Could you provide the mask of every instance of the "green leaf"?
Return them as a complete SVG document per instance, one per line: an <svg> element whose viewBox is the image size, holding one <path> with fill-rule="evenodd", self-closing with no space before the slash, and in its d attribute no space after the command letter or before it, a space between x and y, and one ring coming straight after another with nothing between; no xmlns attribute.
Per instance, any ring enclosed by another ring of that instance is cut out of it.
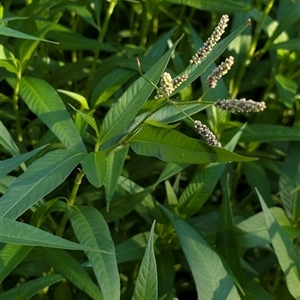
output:
<svg viewBox="0 0 300 300"><path fill-rule="evenodd" d="M97 188L98 188L103 185L105 176L106 174L106 157L105 152L100 151L102 152L92 152L85 156L81 163L84 171L85 171L87 178L91 184Z"/></svg>
<svg viewBox="0 0 300 300"><path fill-rule="evenodd" d="M74 12L88 23L98 30L99 31L100 31L99 27L97 25L93 19L93 18L89 10L85 7L80 5L76 5L75 3L68 3L66 6L66 7L70 12Z"/></svg>
<svg viewBox="0 0 300 300"><path fill-rule="evenodd" d="M210 196L225 168L226 168L226 164L222 163L212 163L203 167L200 173L195 176L188 185L180 196L178 205L176 209L181 216L189 217L201 209L201 208Z"/></svg>
<svg viewBox="0 0 300 300"><path fill-rule="evenodd" d="M143 218L151 223L153 218L160 222L164 224L167 220L158 203L150 193L153 189L150 187L145 189L129 179L122 176L120 176L119 181L119 185L124 189L131 195L127 201L127 197L114 202L112 204L115 208L116 211L119 203L119 207L122 207L122 211L126 211L121 214L123 216L130 212L131 210L135 209ZM154 217L152 218L149 216L151 215ZM111 212L113 211L111 208Z"/></svg>
<svg viewBox="0 0 300 300"><path fill-rule="evenodd" d="M1 250L0 253L0 285L3 281L17 266L27 255L31 250L32 248L31 246L17 245L6 244ZM2 226L1 229L2 231Z"/></svg>
<svg viewBox="0 0 300 300"><path fill-rule="evenodd" d="M156 256L157 266L159 293L161 295L163 295L167 293L172 290L174 285L175 271L175 259L173 254L172 251L164 250L164 252L162 252L158 255Z"/></svg>
<svg viewBox="0 0 300 300"><path fill-rule="evenodd" d="M277 222L269 211L262 197L257 189L255 189L262 207L267 227L271 240L274 250L282 270L283 270L285 276L288 289L291 294L296 299L300 299L300 252L295 246Z"/></svg>
<svg viewBox="0 0 300 300"><path fill-rule="evenodd" d="M59 89L57 91L66 95L75 100L81 104L81 108L84 109L89 110L89 107L87 99L83 96L77 93L65 90ZM69 104L74 110L75 110L75 108Z"/></svg>
<svg viewBox="0 0 300 300"><path fill-rule="evenodd" d="M157 274L157 270L154 251L153 242L154 229L155 225L155 220L152 225L150 233L149 238L145 252L138 274L136 281L135 289L133 294L132 299L137 300L143 299L144 300L152 300L158 298L158 289Z"/></svg>
<svg viewBox="0 0 300 300"><path fill-rule="evenodd" d="M229 177L228 175L226 184L226 188L224 192L224 195L220 210L219 217L217 232L216 242L216 246L218 251L226 261L232 271L239 282L242 283L244 278L240 261L240 256L239 251L236 240L235 232L235 228L233 219L233 215L230 203L230 190Z"/></svg>
<svg viewBox="0 0 300 300"><path fill-rule="evenodd" d="M18 74L19 70L19 64L20 66L18 59L16 59L13 53L7 49L1 44L0 45L0 67L4 67L7 71L13 73Z"/></svg>
<svg viewBox="0 0 300 300"><path fill-rule="evenodd" d="M106 300L110 299L112 300L120 298L120 282L119 275L115 253L114 243L113 243L107 223L101 214L93 207L81 206L72 206L69 212L69 217L77 239L84 245L94 248L103 249L111 254L101 253L97 253L89 251L86 251L86 255L91 263L100 288L103 295L103 299Z"/></svg>
<svg viewBox="0 0 300 300"><path fill-rule="evenodd" d="M1 172L0 174L0 178L6 175L27 160L46 147L48 146L46 145L36 149L20 155L7 159L3 161L0 161L0 168Z"/></svg>
<svg viewBox="0 0 300 300"><path fill-rule="evenodd" d="M298 88L296 82L278 73L275 77L275 82L280 96L284 104L289 108L293 108L297 91Z"/></svg>
<svg viewBox="0 0 300 300"><path fill-rule="evenodd" d="M32 112L36 114L50 129L67 148L71 148L86 152L85 146L74 124L61 99L53 87L43 80L37 78L27 77L23 77L20 82L20 94Z"/></svg>
<svg viewBox="0 0 300 300"><path fill-rule="evenodd" d="M114 94L119 90L121 86L134 76L136 72L130 70L122 69L124 68L120 69L117 69L100 79L100 80L95 87L92 92L91 97L91 106L94 108L98 107L98 106L106 101Z"/></svg>
<svg viewBox="0 0 300 300"><path fill-rule="evenodd" d="M151 189L145 189L140 192L125 196L114 201L111 204L108 213L106 208L101 210L101 212L103 216L108 223L118 220L125 216L135 209L136 206L143 201L146 197L151 191Z"/></svg>
<svg viewBox="0 0 300 300"><path fill-rule="evenodd" d="M7 151L14 156L16 156L20 155L20 152L12 137L9 132L1 121L0 119L0 142Z"/></svg>
<svg viewBox="0 0 300 300"><path fill-rule="evenodd" d="M147 119L161 122L170 123L176 122L185 118L187 116L180 111L179 111L176 106L167 104L160 109ZM198 104L194 104L180 105L180 109L188 115L190 116L195 114L205 109L211 105L207 104L197 103Z"/></svg>
<svg viewBox="0 0 300 300"><path fill-rule="evenodd" d="M300 50L300 38L295 38L287 41L274 44L268 47L268 50L284 49L291 50Z"/></svg>
<svg viewBox="0 0 300 300"><path fill-rule="evenodd" d="M250 124L244 129L241 137L240 142L260 142L283 141L300 141L299 128L294 128L286 126L278 125L253 124ZM239 129L234 129L229 132L222 134L222 140L226 141L230 139Z"/></svg>
<svg viewBox="0 0 300 300"><path fill-rule="evenodd" d="M73 110L77 112L82 118L83 119L95 130L97 137L99 134L99 133L95 119L95 118L86 113L83 112L77 109L70 104L69 104Z"/></svg>
<svg viewBox="0 0 300 300"><path fill-rule="evenodd" d="M240 12L247 11L251 9L251 6L240 2L228 0L216 0L212 1L208 0L200 0L202 1L196 0L167 0L167 2L168 2L180 5L186 5L200 10L209 11L209 12L214 11L228 13Z"/></svg>
<svg viewBox="0 0 300 300"><path fill-rule="evenodd" d="M237 226L237 241L240 248L252 248L262 246L270 243L270 238L262 211L248 218L241 222ZM273 207L268 209L269 210L280 226L288 234L291 239L295 238L300 235L300 229L295 228L292 223L288 218L286 214L282 208L277 207Z"/></svg>
<svg viewBox="0 0 300 300"><path fill-rule="evenodd" d="M124 241L117 245L115 250L116 252L117 260L118 264L125 262L142 259L142 258L144 254L148 239L149 239L149 232L142 232ZM157 236L154 236L154 241L156 240Z"/></svg>
<svg viewBox="0 0 300 300"><path fill-rule="evenodd" d="M198 295L198 299L230 299L235 300L240 299L238 292L222 263L221 259L205 241L192 227L163 207L162 208L168 216L173 224L177 233L180 243L193 275Z"/></svg>
<svg viewBox="0 0 300 300"><path fill-rule="evenodd" d="M243 161L249 161L256 160L256 158L241 156L219 147L213 147L205 143L195 139L190 138L174 130L158 128L145 124L139 132L131 138L130 143L131 147L138 155L153 156L167 162L191 164L204 164L214 162Z"/></svg>
<svg viewBox="0 0 300 300"><path fill-rule="evenodd" d="M107 165L105 177L104 181L105 189L106 202L107 206L107 210L109 210L109 207L117 186L119 177L120 177L128 151L129 147L127 146L126 146L115 152L109 154L106 159L106 165Z"/></svg>
<svg viewBox="0 0 300 300"><path fill-rule="evenodd" d="M4 35L5 36L17 38L24 39L40 41L48 42L52 43L57 44L56 42L39 38L37 37L26 34L19 31L14 30L8 27L4 26L1 23L0 26L0 35Z"/></svg>
<svg viewBox="0 0 300 300"><path fill-rule="evenodd" d="M71 172L81 161L85 154L74 150L60 149L49 153L35 161L22 175L15 180L1 199L0 215L8 218L15 219L23 213L35 203L53 190L66 179Z"/></svg>
<svg viewBox="0 0 300 300"><path fill-rule="evenodd" d="M1 227L0 236L0 242L5 243L17 245L32 246L39 246L55 248L74 250L87 250L99 252L99 249L94 249L90 247L69 241L32 226L25 223L18 222L4 217L0 217L0 223Z"/></svg>
<svg viewBox="0 0 300 300"><path fill-rule="evenodd" d="M300 143L298 142L290 143L290 144L287 150L284 162L280 173L279 182L279 188L283 189L280 193L280 198L283 205L285 209L287 216L291 219L293 223L299 222L300 214L300 189L293 190L299 186L299 181L293 185L285 188L289 181L296 175L299 170L300 159L299 154L299 149ZM299 133L299 128L297 128L297 129Z"/></svg>
<svg viewBox="0 0 300 300"><path fill-rule="evenodd" d="M45 254L45 258L49 265L54 268L54 270L62 275L73 284L77 287L83 291L93 299L98 300L98 299L102 300L103 298L101 293L99 289L89 276L83 267L79 264L77 260L67 252L63 250L57 249L44 248L43 250Z"/></svg>
<svg viewBox="0 0 300 300"><path fill-rule="evenodd" d="M1 298L4 299L24 300L31 299L35 295L45 288L50 286L64 279L63 278L62 276L58 274L52 274L54 275L45 276L32 280L28 281L17 286L5 292L1 293Z"/></svg>
<svg viewBox="0 0 300 300"><path fill-rule="evenodd" d="M101 140L102 144L115 136L121 132L129 125L143 105L147 100L153 90L153 86L149 83L142 77L141 77L133 83L120 98L115 104L108 112L105 117L101 127ZM164 71L172 53L177 45L180 39L178 39L174 44L171 49L166 52L157 62L145 75L149 80L156 84Z"/></svg>
<svg viewBox="0 0 300 300"><path fill-rule="evenodd" d="M267 205L269 207L273 206L273 203L271 190L269 182L268 176L265 171L265 169L256 162L248 162L243 164L243 171L247 181L251 188L254 190L255 187L259 189L261 193L264 198Z"/></svg>

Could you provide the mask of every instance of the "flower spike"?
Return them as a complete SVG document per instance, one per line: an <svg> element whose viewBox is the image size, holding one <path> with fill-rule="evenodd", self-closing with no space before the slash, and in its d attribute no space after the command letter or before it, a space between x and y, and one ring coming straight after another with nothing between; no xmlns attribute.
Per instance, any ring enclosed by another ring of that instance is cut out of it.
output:
<svg viewBox="0 0 300 300"><path fill-rule="evenodd" d="M212 49L217 43L220 39L222 35L225 31L225 29L228 25L229 18L226 14L221 17L221 18L217 26L210 37L207 40L204 44L203 47L198 50L195 54L190 61L190 64L194 64L196 65L200 63L209 53Z"/></svg>
<svg viewBox="0 0 300 300"><path fill-rule="evenodd" d="M198 134L199 134L206 140L208 144L213 145L211 146L221 147L221 143L217 140L215 135L211 132L207 125L201 123L201 121L195 120L194 123L195 132Z"/></svg>

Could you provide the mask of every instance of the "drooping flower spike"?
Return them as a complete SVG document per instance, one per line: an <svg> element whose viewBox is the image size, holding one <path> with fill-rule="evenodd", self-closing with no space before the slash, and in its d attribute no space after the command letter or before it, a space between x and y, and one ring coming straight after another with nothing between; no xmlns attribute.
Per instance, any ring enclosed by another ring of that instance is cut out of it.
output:
<svg viewBox="0 0 300 300"><path fill-rule="evenodd" d="M218 80L220 80L222 76L228 73L228 72L231 68L234 62L234 57L231 56L228 58L217 67L216 67L213 71L208 77L206 82L210 88L215 88L217 84Z"/></svg>
<svg viewBox="0 0 300 300"><path fill-rule="evenodd" d="M216 107L225 110L229 111L233 113L241 113L258 112L263 111L266 107L266 106L265 102L256 102L252 100L247 100L244 98L239 99L241 100L235 99L229 99L217 100L214 104Z"/></svg>
<svg viewBox="0 0 300 300"><path fill-rule="evenodd" d="M195 132L198 134L199 134L206 140L208 144L213 145L211 146L221 147L221 143L216 139L216 137L211 131L208 127L207 125L201 123L201 121L195 120L194 123Z"/></svg>

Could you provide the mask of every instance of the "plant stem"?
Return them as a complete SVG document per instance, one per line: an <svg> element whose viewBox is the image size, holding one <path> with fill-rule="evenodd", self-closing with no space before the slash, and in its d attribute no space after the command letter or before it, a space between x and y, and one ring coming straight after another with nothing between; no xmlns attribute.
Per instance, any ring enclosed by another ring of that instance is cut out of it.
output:
<svg viewBox="0 0 300 300"><path fill-rule="evenodd" d="M98 49L96 50L95 50L93 62L87 81L87 84L85 92L85 97L88 98L91 90L92 85L92 81L96 72L96 70L98 63L98 58L100 53L101 47L101 42L102 44L107 31L109 22L114 9L118 1L119 0L111 0L108 8L106 14L103 24L103 25L99 34L98 39L100 45Z"/></svg>
<svg viewBox="0 0 300 300"><path fill-rule="evenodd" d="M16 121L17 137L18 142L22 142L23 140L21 124L20 119L18 107L18 99L20 84L21 77L21 73L18 73L17 76L17 80L14 88L13 97L13 108Z"/></svg>
<svg viewBox="0 0 300 300"><path fill-rule="evenodd" d="M83 177L84 177L85 173L83 170L80 170L79 174L76 176L73 188L70 195L68 200L69 202L69 206L73 206L76 199L76 196L80 185ZM68 215L66 212L63 216L63 217L56 233L56 235L62 237L66 224L68 220Z"/></svg>
<svg viewBox="0 0 300 300"><path fill-rule="evenodd" d="M246 57L244 64L242 65L234 87L232 93L232 99L236 98L240 88L242 80L243 80L246 70L250 64L254 56L257 45L264 22L271 9L273 6L275 0L269 0L264 10L263 14L258 22L255 28L253 38Z"/></svg>

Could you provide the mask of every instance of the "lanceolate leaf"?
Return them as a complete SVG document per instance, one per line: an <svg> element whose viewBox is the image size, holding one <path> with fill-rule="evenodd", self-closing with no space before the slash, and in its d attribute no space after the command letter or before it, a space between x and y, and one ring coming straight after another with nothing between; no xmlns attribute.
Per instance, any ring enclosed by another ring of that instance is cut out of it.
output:
<svg viewBox="0 0 300 300"><path fill-rule="evenodd" d="M111 254L101 253L97 253L89 251L85 251L87 256L92 265L94 272L103 295L103 300L115 300L120 299L120 282L119 275L115 253L114 243L113 243L108 226L102 215L93 207L81 206L73 207L70 210L69 215L76 237L82 244L90 247L102 249L110 253Z"/></svg>
<svg viewBox="0 0 300 300"><path fill-rule="evenodd" d="M39 38L23 33L19 31L14 30L8 27L4 26L1 23L0 26L0 35L2 35L16 38L32 40L48 42L53 43L57 43L55 42Z"/></svg>
<svg viewBox="0 0 300 300"><path fill-rule="evenodd" d="M300 286L299 282L300 274L300 252L295 246L277 222L269 211L263 199L257 189L256 190L257 194L261 204L264 214L267 227L271 240L272 244L280 265L283 271L286 278L287 287L292 296L296 299L300 299Z"/></svg>
<svg viewBox="0 0 300 300"><path fill-rule="evenodd" d="M29 107L50 129L67 148L77 149L86 152L85 146L67 110L58 94L53 87L43 80L37 78L27 77L23 77L20 82L20 95Z"/></svg>
<svg viewBox="0 0 300 300"><path fill-rule="evenodd" d="M0 285L6 277L11 273L24 257L29 253L32 248L31 246L17 245L7 244L1 249L0 254Z"/></svg>
<svg viewBox="0 0 300 300"><path fill-rule="evenodd" d="M239 2L230 0L216 0L212 1L208 0L202 0L200 1L196 0L167 0L167 2L176 3L174 4L182 5L186 5L200 10L211 11L225 12L226 13L241 12L246 11L251 9L251 6L249 5L244 4L243 2Z"/></svg>
<svg viewBox="0 0 300 300"><path fill-rule="evenodd" d="M143 105L148 99L153 90L153 86L142 77L141 77L133 83L120 98L112 107L106 115L101 127L101 139L102 144L122 131L129 125ZM173 51L177 45L180 39L174 43L171 49L164 54L158 61L145 75L149 80L156 84L164 71L168 62Z"/></svg>
<svg viewBox="0 0 300 300"><path fill-rule="evenodd" d="M9 132L1 121L0 119L0 143L8 152L14 156L16 156L20 154L20 152L12 137Z"/></svg>
<svg viewBox="0 0 300 300"><path fill-rule="evenodd" d="M130 145L137 154L148 156L153 156L167 162L191 164L204 164L214 162L245 161L257 160L252 157L247 157L241 156L219 147L212 147L205 143L195 139L190 138L174 130L159 128L148 125L145 124L141 130L130 140Z"/></svg>
<svg viewBox="0 0 300 300"><path fill-rule="evenodd" d="M17 156L12 158L10 158L4 161L0 161L0 171L1 169L0 178L6 175L17 167L19 166L25 161L46 147L47 146L43 146L36 149L23 154Z"/></svg>
<svg viewBox="0 0 300 300"><path fill-rule="evenodd" d="M119 151L109 154L106 160L107 165L104 184L105 184L105 192L107 207L109 211L110 201L111 203L111 201L117 186L119 177L122 171L123 167L128 151L128 146L121 148Z"/></svg>
<svg viewBox="0 0 300 300"><path fill-rule="evenodd" d="M158 298L158 289L157 274L157 270L154 251L153 242L153 238L155 222L154 222L151 228L149 239L147 245L140 269L136 280L136 284L132 299L137 300L143 299L144 300L152 300Z"/></svg>
<svg viewBox="0 0 300 300"><path fill-rule="evenodd" d="M64 278L59 274L52 274L54 275L45 276L32 280L17 286L3 293L1 293L1 298L4 299L20 299L24 300L31 299L35 295L45 288L50 286L62 280Z"/></svg>
<svg viewBox="0 0 300 300"><path fill-rule="evenodd" d="M175 227L181 246L193 274L194 279L198 295L198 299L230 299L235 300L240 299L238 292L231 279L225 269L219 256L214 251L196 231L192 227L182 220L174 215L170 211L163 207L164 210Z"/></svg>
<svg viewBox="0 0 300 300"><path fill-rule="evenodd" d="M216 244L218 251L222 256L225 260L233 272L236 278L242 283L243 281L243 274L240 262L240 257L236 240L235 232L235 228L233 220L233 215L232 210L230 204L230 193L229 176L227 179L226 188L223 199L220 211L218 225L217 233Z"/></svg>
<svg viewBox="0 0 300 300"><path fill-rule="evenodd" d="M105 152L100 151L102 152L92 152L90 153L83 159L82 164L83 170L85 171L87 178L91 184L98 188L104 183L104 180L106 172L106 162L105 158L106 158Z"/></svg>
<svg viewBox="0 0 300 300"><path fill-rule="evenodd" d="M56 248L75 250L81 250L102 251L98 249L93 249L90 247L69 241L32 226L27 224L15 221L9 219L4 217L0 217L0 229L1 227L0 236L0 242L10 244L32 246L40 246Z"/></svg>
<svg viewBox="0 0 300 300"><path fill-rule="evenodd" d="M45 257L49 264L51 266L58 272L80 289L82 290L93 299L98 300L102 300L103 298L101 293L99 289L89 276L83 267L79 264L77 260L67 252L63 250L58 249L44 248Z"/></svg>
<svg viewBox="0 0 300 300"><path fill-rule="evenodd" d="M37 160L19 177L15 180L1 199L0 216L4 216L7 218L15 219L19 216L34 204L54 189L65 180L72 170L78 165L85 155L86 154L74 150L60 149L49 153Z"/></svg>

